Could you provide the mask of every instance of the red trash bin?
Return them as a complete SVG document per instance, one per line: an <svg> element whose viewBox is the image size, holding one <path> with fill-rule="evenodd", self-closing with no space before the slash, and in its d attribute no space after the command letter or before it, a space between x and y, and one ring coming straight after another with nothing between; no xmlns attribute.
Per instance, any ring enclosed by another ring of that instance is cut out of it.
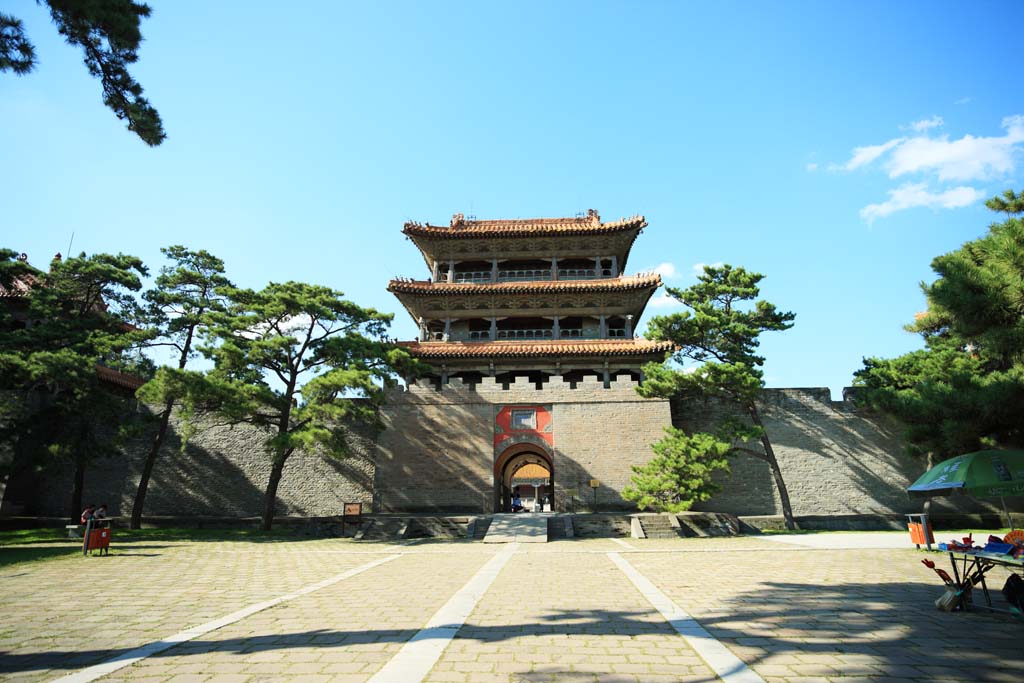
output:
<svg viewBox="0 0 1024 683"><path fill-rule="evenodd" d="M90 553L95 550L100 550L102 554L108 554L109 550L110 538L111 537L109 528L92 529L89 534L88 544L87 548Z"/></svg>

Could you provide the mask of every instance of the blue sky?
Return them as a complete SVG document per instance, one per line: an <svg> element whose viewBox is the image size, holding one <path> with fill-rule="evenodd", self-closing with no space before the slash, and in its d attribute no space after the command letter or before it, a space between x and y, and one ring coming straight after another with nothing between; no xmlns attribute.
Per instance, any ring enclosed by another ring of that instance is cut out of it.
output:
<svg viewBox="0 0 1024 683"><path fill-rule="evenodd" d="M1024 100L1017 76L1024 51L1018 33L1024 14L1021 3L447 3L218 3L154 0L135 74L163 116L169 139L159 148L147 148L102 106L99 84L87 75L78 51L63 44L43 9L31 2L2 2L0 8L23 19L41 63L29 77L0 76L0 243L27 253L42 266L74 236L73 252L124 251L159 266L159 247L178 242L224 257L234 281L250 287L294 278L333 286L361 304L396 313L394 336L411 339L415 327L385 288L392 275L426 277L423 261L399 230L407 219L444 224L456 211L491 218L571 215L595 207L606 220L642 212L650 224L632 250L628 271L660 269L669 285L687 286L696 264L725 262L764 272L763 295L797 315L794 329L764 338L768 386L846 386L865 355L893 356L919 346L902 328L923 305L918 283L931 278L930 259L982 234L992 218L981 200L1008 187L1021 190Z"/></svg>

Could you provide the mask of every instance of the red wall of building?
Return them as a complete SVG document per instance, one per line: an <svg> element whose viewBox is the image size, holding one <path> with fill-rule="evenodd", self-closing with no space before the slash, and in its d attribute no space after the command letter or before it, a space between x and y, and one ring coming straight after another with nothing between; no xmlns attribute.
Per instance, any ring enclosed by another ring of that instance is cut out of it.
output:
<svg viewBox="0 0 1024 683"><path fill-rule="evenodd" d="M552 416L550 411L542 405L513 405L502 407L495 418L495 424L494 445L497 446L503 441L517 435L532 435L542 439L551 446L553 446ZM536 415L536 429L523 429L513 430L511 426L512 414L513 410L533 410Z"/></svg>

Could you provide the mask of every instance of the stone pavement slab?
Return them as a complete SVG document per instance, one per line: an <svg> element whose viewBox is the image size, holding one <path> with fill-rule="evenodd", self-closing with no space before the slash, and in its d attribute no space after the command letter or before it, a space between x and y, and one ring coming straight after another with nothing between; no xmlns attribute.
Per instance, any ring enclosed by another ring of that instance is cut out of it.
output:
<svg viewBox="0 0 1024 683"><path fill-rule="evenodd" d="M762 541L771 543L819 549L900 549L915 548L910 539L909 532L882 531L880 532L852 532L830 533L792 534L765 534L758 537Z"/></svg>
<svg viewBox="0 0 1024 683"><path fill-rule="evenodd" d="M937 611L932 603L944 590L935 575L919 563L924 554L914 550L863 549L766 553L726 552L709 557L692 554L623 553L624 557L767 681L833 680L848 683L855 681L956 680L1004 681L1024 676L1024 660L1021 656L1024 625L994 614L975 612L950 614ZM1003 575L991 582L998 591ZM944 554L931 557L941 564Z"/></svg>
<svg viewBox="0 0 1024 683"><path fill-rule="evenodd" d="M714 674L604 554L570 553L558 554L527 548L506 566L426 679L430 682L451 681L525 683L544 681L655 681L714 680Z"/></svg>
<svg viewBox="0 0 1024 683"><path fill-rule="evenodd" d="M919 563L926 554L908 548L819 549L752 538L639 540L627 539L632 550L608 539L578 539L520 546L427 676L430 681L533 683L540 681L713 681L715 676L607 556L616 552L768 683L1020 680L1024 674L1021 644L1024 624L983 612L949 614L936 611L932 603L943 590L936 576ZM0 629L0 681L48 680L261 601L317 583L378 558L402 552L401 557L278 606L266 609L114 674L110 679L134 683L298 681L365 682L503 547L474 543L363 543L323 541L139 543L107 558L71 558L10 566L0 570L0 602L6 613ZM997 593L1005 575L993 571L991 583ZM848 534L830 534L840 546Z"/></svg>
<svg viewBox="0 0 1024 683"><path fill-rule="evenodd" d="M494 552L490 551L422 554L411 553L377 568L304 597L260 613L123 670L102 681L166 681L175 675L210 676L230 675L256 681L311 681L326 680L365 681L378 671L477 570Z"/></svg>
<svg viewBox="0 0 1024 683"><path fill-rule="evenodd" d="M0 570L0 603L5 613L0 631L0 679L31 681L43 680L105 660L129 650L230 613L242 607L274 597L330 577L380 555L341 555L310 552L331 542L305 541L284 543L241 542L203 543L136 542L115 547L111 555L84 558L77 554L40 563L11 565Z"/></svg>
<svg viewBox="0 0 1024 683"><path fill-rule="evenodd" d="M531 543L547 543L547 524L549 515L529 513L517 513L513 514L494 514L483 543L510 543L514 542Z"/></svg>

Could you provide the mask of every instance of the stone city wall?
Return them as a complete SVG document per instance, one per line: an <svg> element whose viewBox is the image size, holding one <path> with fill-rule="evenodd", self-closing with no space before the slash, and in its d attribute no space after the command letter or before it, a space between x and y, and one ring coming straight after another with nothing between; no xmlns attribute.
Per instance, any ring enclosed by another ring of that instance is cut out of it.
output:
<svg viewBox="0 0 1024 683"><path fill-rule="evenodd" d="M201 426L189 440L183 452L178 434L169 435L154 468L147 493L145 514L150 516L253 517L261 514L264 491L269 478L270 460L263 447L266 434L248 426ZM369 456L373 441L363 436L352 439L352 456L341 460L314 453L296 451L287 462L279 485L277 515L323 516L340 514L342 502L364 502L368 507L372 500L373 466ZM99 460L86 469L83 503L109 503L112 515L130 515L150 435L145 435L128 443L124 449L125 457ZM25 512L40 515L69 515L73 470L67 469L42 471L34 478L32 494L24 498Z"/></svg>
<svg viewBox="0 0 1024 683"><path fill-rule="evenodd" d="M909 498L905 489L926 470L924 462L908 456L902 443L900 426L890 419L855 406L852 400L832 401L828 388L765 389L759 411L785 480L795 515L888 515L922 511L922 500ZM694 506L694 510L727 512L738 515L780 515L782 510L767 463L741 454L731 458L731 476L717 478L723 489L710 500ZM728 411L715 402L673 402L673 422L688 431L710 430ZM980 512L994 509L990 505L959 497L934 499L933 512ZM760 443L751 443L751 447L761 450Z"/></svg>
<svg viewBox="0 0 1024 683"><path fill-rule="evenodd" d="M353 441L355 454L341 461L314 453L296 452L287 464L279 490L279 515L318 516L337 514L343 502L362 502L376 511L492 512L496 504L494 462L512 439L495 444L495 418L503 406L542 405L552 413L551 444L546 451L553 457L556 509L590 510L595 498L588 482L598 479L597 508L605 510L630 508L618 495L631 479L630 466L652 458L651 445L671 422L690 430L707 429L725 414L720 404L696 402L678 403L639 397L630 378L618 377L606 389L598 378L586 378L574 388L556 377L539 389L522 377L506 389L489 377L473 387L455 379L440 390L420 385L393 391L381 414L387 428L374 441L366 435ZM762 417L777 454L797 515L874 515L919 511L922 504L907 497L903 489L923 471L924 464L904 455L897 425L855 408L850 401L831 401L828 389L768 389L763 396ZM248 427L218 427L197 430L183 452L178 436L170 437L154 470L146 506L146 515L247 517L259 515L270 465L263 449L264 435ZM777 515L781 510L767 466L760 460L739 455L732 460L732 476L720 478L723 491L694 509L746 515ZM86 471L85 502L109 502L113 514L128 515L149 439L145 435L127 445L126 457L97 462ZM29 515L70 515L71 471L49 471L9 481L3 503L21 502ZM967 499L939 499L935 501L937 510L973 512L992 509ZM575 489L575 501L565 495Z"/></svg>
<svg viewBox="0 0 1024 683"><path fill-rule="evenodd" d="M613 379L608 388L594 376L573 384L554 377L539 388L522 376L506 388L488 376L472 387L455 378L440 389L413 384L405 391L393 393L382 414L388 427L379 437L375 490L380 509L390 511L434 510L492 512L496 506L494 465L497 457L515 438L494 445L495 419L503 406L550 406L552 447L537 441L538 448L552 456L557 509L573 505L565 491L577 491L576 508L591 506L595 493L589 486L590 479L598 479L597 502L601 509L629 509L619 495L631 476L630 465L650 458L650 444L660 438L664 427L670 423L669 401L643 398L636 393L636 381L624 376Z"/></svg>

